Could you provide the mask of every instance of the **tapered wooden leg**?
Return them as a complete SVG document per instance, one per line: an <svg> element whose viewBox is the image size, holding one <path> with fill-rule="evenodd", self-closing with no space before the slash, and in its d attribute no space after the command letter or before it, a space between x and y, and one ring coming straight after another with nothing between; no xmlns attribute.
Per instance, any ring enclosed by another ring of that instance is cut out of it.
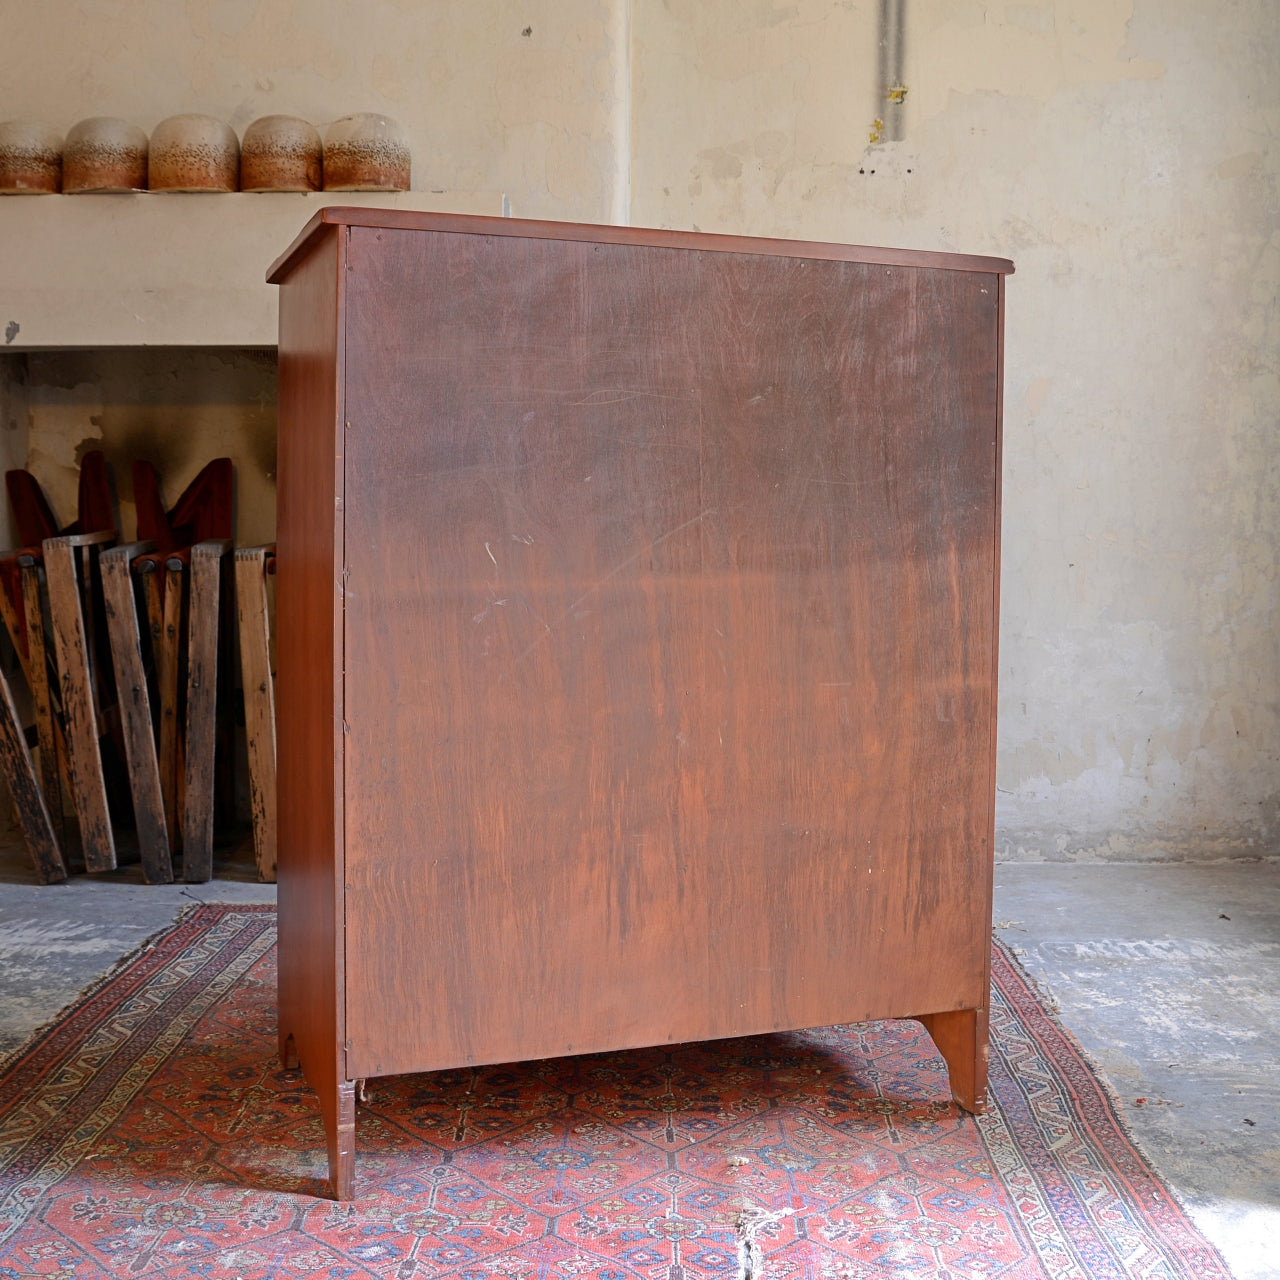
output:
<svg viewBox="0 0 1280 1280"><path fill-rule="evenodd" d="M355 1083L350 1081L338 1082L336 1105L336 1124L326 1126L328 1142L330 1179L336 1201L347 1201L354 1198L355 1186Z"/></svg>
<svg viewBox="0 0 1280 1280"><path fill-rule="evenodd" d="M979 1114L986 1110L987 1097L989 1045L988 1040L988 1012L985 1007L981 1009L960 1010L919 1016L917 1020L923 1024L948 1066L952 1096L957 1105L969 1112Z"/></svg>
<svg viewBox="0 0 1280 1280"><path fill-rule="evenodd" d="M241 668L245 714L247 753L255 853L260 881L269 882L276 880L276 741L273 679L271 670L266 575L267 558L275 551L271 546L240 548L235 553L235 572L238 606Z"/></svg>
<svg viewBox="0 0 1280 1280"><path fill-rule="evenodd" d="M99 729L76 563L78 548L112 541L114 534L97 535L73 535L45 540L44 557L52 626L62 692L61 702L67 727L67 744L70 753L73 799L80 830L86 869L91 872L113 870L117 864L99 743Z"/></svg>
<svg viewBox="0 0 1280 1280"><path fill-rule="evenodd" d="M172 861L163 801L146 674L144 670L131 564L135 557L155 544L133 544L106 551L100 560L108 635L111 647L127 764L144 876L148 883L171 883L173 879Z"/></svg>
<svg viewBox="0 0 1280 1280"><path fill-rule="evenodd" d="M214 776L218 634L222 559L230 547L229 542L210 541L197 544L191 549L188 613L188 679L187 684L183 816L183 879L189 883L208 881L212 875Z"/></svg>

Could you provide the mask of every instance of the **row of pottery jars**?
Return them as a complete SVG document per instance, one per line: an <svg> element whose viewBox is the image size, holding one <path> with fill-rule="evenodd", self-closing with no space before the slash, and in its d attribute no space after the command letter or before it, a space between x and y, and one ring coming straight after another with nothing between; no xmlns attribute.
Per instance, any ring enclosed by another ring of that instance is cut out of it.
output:
<svg viewBox="0 0 1280 1280"><path fill-rule="evenodd" d="M410 189L411 153L396 121L376 113L347 116L328 126L323 144L316 128L306 121L286 115L265 116L247 127L242 144L228 124L207 115L183 114L161 121L149 139L142 129L113 117L95 117L78 122L63 139L53 128L20 121L0 122L0 194L156 191L187 192L232 191L401 191Z"/></svg>

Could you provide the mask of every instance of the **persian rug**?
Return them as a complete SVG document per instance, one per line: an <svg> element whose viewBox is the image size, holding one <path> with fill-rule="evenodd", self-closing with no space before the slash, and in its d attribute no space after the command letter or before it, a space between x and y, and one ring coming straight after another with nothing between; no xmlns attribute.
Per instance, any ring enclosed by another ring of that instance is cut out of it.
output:
<svg viewBox="0 0 1280 1280"><path fill-rule="evenodd" d="M357 1200L345 1205L326 1200L324 1138L313 1094L275 1055L275 918L271 908L200 906L124 963L0 1067L0 1278L175 1277L245 1280L308 1276L447 1280L857 1280L862 1277L1041 1280L1230 1280L1226 1268L1125 1134L1111 1097L1005 951L995 949L990 1112L976 1121L949 1104L944 1065L918 1023L887 1022L369 1081L357 1118Z"/></svg>

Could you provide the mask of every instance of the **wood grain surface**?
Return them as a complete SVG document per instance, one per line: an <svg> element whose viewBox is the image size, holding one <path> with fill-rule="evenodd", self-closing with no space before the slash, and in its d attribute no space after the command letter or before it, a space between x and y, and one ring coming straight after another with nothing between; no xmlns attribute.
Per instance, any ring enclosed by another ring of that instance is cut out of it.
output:
<svg viewBox="0 0 1280 1280"><path fill-rule="evenodd" d="M8 788L37 877L43 885L67 880L68 870L45 799L39 784L7 677L0 669L0 774Z"/></svg>
<svg viewBox="0 0 1280 1280"><path fill-rule="evenodd" d="M276 879L277 844L276 775L276 725L267 586L269 567L274 570L275 544L236 549L234 560L239 628L239 643L245 719L247 757L256 864L260 881L270 882Z"/></svg>
<svg viewBox="0 0 1280 1280"><path fill-rule="evenodd" d="M62 780L68 769L66 748L55 707L45 629L46 612L41 589L41 568L33 554L23 554L18 559L28 652L26 669L38 742L41 785L56 841L66 854L67 844L63 805Z"/></svg>
<svg viewBox="0 0 1280 1280"><path fill-rule="evenodd" d="M349 1074L363 1076L984 1006L987 969L994 629L998 277L994 274L614 244L353 228L349 231L346 430L346 889Z"/></svg>
<svg viewBox="0 0 1280 1280"><path fill-rule="evenodd" d="M100 733L88 622L92 609L84 610L83 601L91 596L92 555L115 541L115 533L105 532L80 535L66 535L44 541L43 551L53 639L61 687L61 702L70 761L71 793L79 828L86 870L92 872L113 870L117 863L99 741Z"/></svg>
<svg viewBox="0 0 1280 1280"><path fill-rule="evenodd" d="M317 218L273 270L281 284L278 751L282 1057L297 1055L321 1098L336 1194L353 1194L352 1081L362 1077L890 1017L918 1017L936 1038L962 1106L984 1105L993 828L1003 260L652 232L337 210Z"/></svg>
<svg viewBox="0 0 1280 1280"><path fill-rule="evenodd" d="M129 779L143 872L146 883L173 883L172 856L164 808L149 689L144 664L132 565L138 556L153 551L156 544L144 541L111 548L100 557L106 619L111 647Z"/></svg>
<svg viewBox="0 0 1280 1280"><path fill-rule="evenodd" d="M220 601L222 592L222 564L232 545L229 538L199 542L190 548L187 644L187 674L184 735L182 821L183 878L186 883L202 883L212 878L214 823L214 790ZM168 560L167 567L175 576L182 571L182 561Z"/></svg>
<svg viewBox="0 0 1280 1280"><path fill-rule="evenodd" d="M314 243L280 290L277 625L279 984L281 1058L288 1062L295 1053L318 1095L329 1144L330 1166L341 1199L351 1195L354 1145L354 1094L346 1064L344 937L342 889L344 870L342 763L342 595L344 462L342 404L343 332L339 324L345 232L332 231Z"/></svg>

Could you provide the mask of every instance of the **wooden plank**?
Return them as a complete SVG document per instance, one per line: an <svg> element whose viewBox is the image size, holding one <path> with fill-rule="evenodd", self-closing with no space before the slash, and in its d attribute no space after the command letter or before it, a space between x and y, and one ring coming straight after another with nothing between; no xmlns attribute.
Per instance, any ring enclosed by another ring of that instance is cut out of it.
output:
<svg viewBox="0 0 1280 1280"><path fill-rule="evenodd" d="M168 571L160 558L142 555L135 563L135 570L142 578L156 679L158 722L155 728L160 781L167 836L171 855L181 849L179 748L179 701L182 627L181 623L185 576L180 570Z"/></svg>
<svg viewBox="0 0 1280 1280"><path fill-rule="evenodd" d="M147 679L143 663L141 638L131 565L137 556L154 549L154 542L128 544L108 550L100 558L106 617L123 731L124 743L144 877L148 883L172 883L173 873Z"/></svg>
<svg viewBox="0 0 1280 1280"><path fill-rule="evenodd" d="M45 540L43 551L51 619L71 769L72 799L79 825L86 870L92 872L113 870L117 863L99 744L99 730L85 627L80 604L80 571L76 565L79 553L114 543L115 533L102 533L66 536Z"/></svg>
<svg viewBox="0 0 1280 1280"><path fill-rule="evenodd" d="M260 881L271 882L276 880L276 736L273 674L271 668L267 586L267 562L276 553L273 545L237 549L235 553L235 573L238 608L241 670L244 699L248 767L256 862Z"/></svg>
<svg viewBox="0 0 1280 1280"><path fill-rule="evenodd" d="M31 675L29 653L24 640L24 631L22 617L23 602L13 602L6 591L0 586L0 619L4 624L25 679L31 686Z"/></svg>
<svg viewBox="0 0 1280 1280"><path fill-rule="evenodd" d="M66 880L68 872L44 796L37 781L33 764L7 679L0 670L0 767L14 803L37 877L45 884Z"/></svg>
<svg viewBox="0 0 1280 1280"><path fill-rule="evenodd" d="M33 555L19 556L19 563L28 649L28 677L32 698L40 761L40 773L45 800L55 836L61 846L66 847L59 746L60 728L55 717L46 646L40 583L40 568ZM65 742L62 747L62 757L65 765Z"/></svg>
<svg viewBox="0 0 1280 1280"><path fill-rule="evenodd" d="M342 605L339 567L343 561L344 429L342 415L342 308L345 232L328 231L313 242L281 289L279 363L277 650L278 780L279 1030L282 1055L288 1053L290 1041L318 1099L330 1145L330 1178L338 1194L350 1194L355 1156L347 1135L351 1076L346 1067L344 948L344 815L341 783Z"/></svg>
<svg viewBox="0 0 1280 1280"><path fill-rule="evenodd" d="M217 661L222 559L231 548L231 540L211 540L193 545L190 557L190 591L188 604L187 685L184 740L183 855L183 879L188 883L205 882L212 877L214 770L216 730Z"/></svg>

